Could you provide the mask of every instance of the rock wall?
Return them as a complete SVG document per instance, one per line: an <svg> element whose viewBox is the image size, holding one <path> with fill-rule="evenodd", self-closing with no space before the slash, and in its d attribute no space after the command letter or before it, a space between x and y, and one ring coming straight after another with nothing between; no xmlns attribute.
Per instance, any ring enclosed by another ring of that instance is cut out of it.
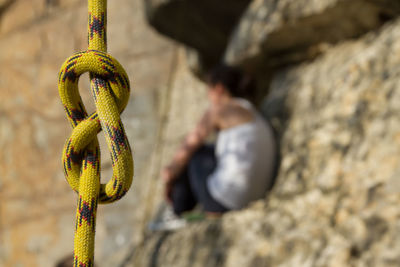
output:
<svg viewBox="0 0 400 267"><path fill-rule="evenodd" d="M266 199L253 203L245 210L229 213L220 219L194 223L179 231L148 234L140 246L135 248L122 266L306 266L396 266L400 265L399 228L399 179L400 147L399 140L400 124L396 117L400 99L398 78L400 70L400 21L398 17L398 1L293 1L262 1L254 0L240 21L225 52L225 61L243 66L254 73L258 79L265 80L261 89L269 93L260 107L272 121L280 137L282 160L277 183ZM176 144L163 143L163 149L172 149ZM234 49L242 47L244 53ZM286 45L292 47L279 50ZM180 129L175 129L175 133L181 133ZM260 15L251 16L253 11Z"/></svg>
<svg viewBox="0 0 400 267"><path fill-rule="evenodd" d="M0 6L0 266L54 266L56 261L72 252L76 196L70 189L62 175L61 154L64 143L71 131L58 96L57 79L59 69L64 60L75 52L87 49L87 2L75 0L2 0ZM99 207L96 241L96 261L103 266L112 266L123 250L140 238L145 212L143 208L150 180L145 178L149 161L158 136L160 117L160 104L172 81L173 73L172 68L178 60L178 47L155 33L147 24L144 18L144 6L141 0L113 0L108 3L108 36L109 52L121 62L130 77L133 90L129 104L122 117L130 141L134 151L135 165L135 177L132 189L121 202ZM102 148L102 176L104 183L111 176L111 164L104 140L101 133L99 137ZM80 79L81 93L89 110L94 110L89 90L87 76Z"/></svg>
<svg viewBox="0 0 400 267"><path fill-rule="evenodd" d="M118 59L126 69L132 81L133 93L122 118L134 151L136 173L132 189L122 200L114 204L99 207L95 258L99 266L372 266L399 266L400 260L398 209L400 186L398 179L400 123L395 119L399 105L400 40L399 1L389 0L340 0L308 1L264 0L239 1L229 9L230 25L220 24L223 4L214 10L215 20L198 21L205 13L190 13L207 10L214 2L136 0L109 0L109 52ZM86 49L86 1L42 0L0 0L0 200L0 266L53 266L58 259L72 252L75 198L63 177L60 160L63 143L71 131L58 98L57 73L63 61L74 52ZM281 142L282 162L276 186L266 199L253 203L245 210L229 213L221 219L203 221L176 232L150 233L146 228L162 199L162 185L158 176L160 169L170 158L174 150L205 108L206 86L195 77L201 75L218 59L242 66L255 75L259 83L259 90L253 98L276 128ZM145 23L145 9L149 20L159 31L189 46L191 51L159 36ZM183 17L167 16L178 4L181 16L193 19L192 24L180 25L182 31L170 32ZM106 151L102 153L103 182L111 175L110 160ZM93 110L86 78L80 84L84 102ZM191 34L207 42L193 41ZM166 23L165 18L177 19ZM215 24L215 31L207 31ZM207 44L200 49L196 44ZM101 146L105 147L100 133Z"/></svg>
<svg viewBox="0 0 400 267"><path fill-rule="evenodd" d="M290 1L282 0L278 1L264 0L252 1L233 33L225 54L225 61L235 65L239 64L246 65L255 72L261 69L278 67L300 62L314 57L324 50L323 44L334 44L342 40L357 37L369 31L377 28L389 19L393 18L400 9L392 8L387 4L377 4L372 1L359 0L345 1L340 0L310 1Z"/></svg>
<svg viewBox="0 0 400 267"><path fill-rule="evenodd" d="M359 40L345 42L329 49L326 53L313 61L280 71L274 75L271 85L272 94L279 95L289 117L285 125L281 142L282 162L277 184L267 199L254 203L246 210L230 213L221 219L195 223L182 230L156 234L150 237L139 249L135 250L129 266L312 266L396 266L400 265L399 196L400 188L399 177L400 153L398 112L400 100L399 82L400 64L400 19L384 26L381 30L367 35Z"/></svg>

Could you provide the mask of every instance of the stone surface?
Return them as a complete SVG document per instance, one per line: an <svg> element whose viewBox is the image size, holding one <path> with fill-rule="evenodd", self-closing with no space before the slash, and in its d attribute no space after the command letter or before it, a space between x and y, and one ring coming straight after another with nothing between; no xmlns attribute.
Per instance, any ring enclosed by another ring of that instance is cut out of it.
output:
<svg viewBox="0 0 400 267"><path fill-rule="evenodd" d="M122 116L134 152L136 173L132 189L119 203L99 207L96 242L96 261L99 266L241 266L333 266L399 266L400 245L399 200L400 124L397 117L400 105L399 81L400 69L400 20L381 26L399 10L399 2L387 0L261 1L255 0L241 21L227 51L221 40L229 35L240 10L230 1L226 10L218 6L225 2L195 1L118 0L109 2L109 50L125 67L132 81L133 92L127 109ZM64 180L60 162L62 146L70 131L59 100L56 86L58 69L64 60L74 52L86 48L86 3L76 0L0 1L0 266L53 266L57 260L72 252L75 197ZM149 18L158 18L161 25L171 27L184 18L194 20L178 29L192 29L197 38L207 36L204 40L195 39L192 43L215 49L214 59L226 52L227 60L244 66L267 84L262 89L262 93L271 92L261 108L275 127L280 138L282 159L278 182L269 197L254 203L242 211L232 212L219 219L195 223L179 231L168 233L151 233L146 228L162 200L162 183L159 179L159 170L166 164L188 130L192 128L206 106L206 86L195 77L189 67L203 64L203 54L162 39L147 26L143 12L146 4ZM196 22L204 8L210 5L216 8L206 14L221 18L221 11L230 16L231 25L222 26L218 20ZM111 176L110 162L101 134L103 182ZM93 110L86 76L80 83L84 102ZM239 48L232 59L227 59L233 48ZM159 17L158 11L178 16ZM254 10L254 21L250 21L249 11ZM243 27L253 29L245 35Z"/></svg>
<svg viewBox="0 0 400 267"><path fill-rule="evenodd" d="M293 1L289 0L217 1L211 1L145 0L148 20L159 32L189 47L188 51L189 65L193 72L199 77L204 79L207 72L217 63L224 61L229 64L242 66L248 72L257 78L258 83L251 100L259 105L258 100L265 96L274 71L279 68L313 59L332 45L344 40L360 37L367 32L378 28L387 21L400 14L400 5L398 1L382 0L299 0ZM246 6L247 10L243 12Z"/></svg>
<svg viewBox="0 0 400 267"><path fill-rule="evenodd" d="M14 2L14 0L0 0L0 16L5 13L5 12Z"/></svg>
<svg viewBox="0 0 400 267"><path fill-rule="evenodd" d="M180 231L152 234L132 252L129 263L124 266L288 266L398 266L400 253L399 202L399 182L400 146L399 141L400 125L398 118L400 95L399 87L400 58L394 55L400 54L400 19L386 25L379 31L370 33L361 39L345 42L330 48L322 55L313 61L282 70L273 76L271 87L275 101L279 100L286 116L280 124L282 161L277 184L267 199L256 202L243 211L231 212L220 219L195 223ZM276 115L277 120L283 119Z"/></svg>
<svg viewBox="0 0 400 267"><path fill-rule="evenodd" d="M72 252L76 196L70 189L63 176L61 161L62 147L71 130L59 99L57 87L57 77L59 69L65 59L77 51L87 49L87 1L16 0L5 9L1 8L7 1L0 2L0 266L54 266L56 261ZM141 237L143 220L141 216L142 190L146 191L147 181L145 175L157 135L159 118L158 102L170 79L172 65L177 59L175 46L155 33L144 20L143 3L139 0L108 1L108 38L109 52L121 62L130 77L133 90L129 104L122 116L127 134L134 151L135 165L135 178L132 189L119 203L99 207L96 240L96 262L106 263L117 253ZM102 178L104 182L111 177L111 164L104 139L99 133L102 150ZM80 91L89 110L94 110L86 75L80 81Z"/></svg>
<svg viewBox="0 0 400 267"><path fill-rule="evenodd" d="M198 61L194 67L199 72L206 70L220 61L228 40L230 34L237 21L247 5L250 3L250 0L221 0L217 1L209 0L194 1L188 0L145 0L147 15L150 24L160 32L194 49L198 52Z"/></svg>
<svg viewBox="0 0 400 267"><path fill-rule="evenodd" d="M377 28L400 11L397 4L391 3L397 1L379 1L357 0L346 1L340 0L317 0L313 1L305 0L290 1L284 0L279 1L271 0L254 0L243 16L229 43L225 53L225 61L230 64L237 65L243 65L255 72L295 63L313 58L327 47L322 44L327 43L333 44L345 39L357 37L373 29Z"/></svg>

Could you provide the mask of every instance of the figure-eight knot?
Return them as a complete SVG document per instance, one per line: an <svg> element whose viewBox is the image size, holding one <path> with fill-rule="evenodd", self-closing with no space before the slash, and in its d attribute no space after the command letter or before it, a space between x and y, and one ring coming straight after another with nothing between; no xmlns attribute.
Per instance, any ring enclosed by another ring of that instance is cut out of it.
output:
<svg viewBox="0 0 400 267"><path fill-rule="evenodd" d="M89 50L75 54L66 60L62 66L59 75L59 93L67 115L73 130L64 147L62 159L66 178L71 188L77 192L81 192L80 179L92 179L91 183L99 183L99 179L100 171L100 151L96 134L103 130L111 156L113 171L113 177L105 184L100 185L98 198L100 203L109 203L121 198L129 189L132 181L133 171L133 161L130 146L120 118L120 114L126 106L129 98L130 90L130 85L128 77L124 69L116 59L104 52L95 50ZM85 72L90 72L92 78L96 78L92 84L92 94L95 101L96 111L88 116L79 93L78 86L79 77Z"/></svg>

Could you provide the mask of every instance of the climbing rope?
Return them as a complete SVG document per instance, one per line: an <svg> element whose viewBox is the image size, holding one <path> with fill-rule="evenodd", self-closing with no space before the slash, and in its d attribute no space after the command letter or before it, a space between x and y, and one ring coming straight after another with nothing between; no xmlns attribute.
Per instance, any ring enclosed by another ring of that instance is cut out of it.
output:
<svg viewBox="0 0 400 267"><path fill-rule="evenodd" d="M130 146L120 118L120 114L126 106L129 98L130 88L128 76L120 64L111 56L106 53L107 47L106 36L107 0L88 0L88 7L89 12L88 21L88 51L76 53L65 61L60 70L58 86L61 99L69 121L72 126L73 130L64 147L62 158L65 176L71 188L78 193L74 245L74 267L83 266L88 267L93 266L94 258L94 246L97 203L109 203L119 199L128 191L132 182L133 172L133 161ZM107 184L100 184L100 150L96 134L103 130L112 161L113 175ZM90 72L90 85L96 108L95 112L88 116L78 91L78 81L81 74Z"/></svg>

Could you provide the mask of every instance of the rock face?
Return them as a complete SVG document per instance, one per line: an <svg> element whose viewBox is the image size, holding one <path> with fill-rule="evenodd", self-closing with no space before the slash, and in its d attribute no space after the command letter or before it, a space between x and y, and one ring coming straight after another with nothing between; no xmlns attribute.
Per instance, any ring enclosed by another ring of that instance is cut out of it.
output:
<svg viewBox="0 0 400 267"><path fill-rule="evenodd" d="M253 1L246 10L249 1L225 1L114 0L109 2L108 36L110 53L121 61L132 81L133 91L130 102L122 117L134 152L136 175L131 191L118 203L99 207L95 258L98 266L230 266L333 266L400 266L399 200L400 124L397 117L400 105L400 38L399 1L373 0ZM63 144L70 132L57 92L57 73L63 61L74 52L86 49L87 6L83 0L0 0L0 201L0 266L54 266L57 260L71 253L76 196L64 181L60 157ZM198 80L188 66L198 60L197 74L224 57L227 62L243 66L254 74L260 83L258 95L267 95L260 107L275 127L280 138L282 161L277 183L269 196L240 211L232 212L219 219L195 223L179 231L167 233L149 233L146 228L162 200L162 184L158 178L160 169L167 162L187 131L192 128L206 106L206 85ZM155 34L145 23L144 9L157 30L196 50L190 53ZM107 150L103 148L102 169L103 182L112 175ZM83 78L80 84L84 102L92 109L87 79Z"/></svg>
<svg viewBox="0 0 400 267"><path fill-rule="evenodd" d="M149 22L160 32L190 47L190 56L189 64L193 72L198 76L204 78L204 74L217 63L224 61L229 64L242 66L250 73L257 77L258 84L251 101L260 103L256 100L264 96L271 81L271 73L280 68L307 60L311 60L323 52L331 45L350 38L356 38L367 32L378 28L384 23L400 13L400 4L396 1L368 0L317 0L313 1L305 0L288 1L284 0L263 0L245 1L231 1L227 3L223 1L168 1L146 0L146 6Z"/></svg>
<svg viewBox="0 0 400 267"><path fill-rule="evenodd" d="M315 57L320 51L322 47L317 46L323 43L336 43L344 39L357 37L366 32L376 28L389 19L400 9L390 8L388 4L377 4L373 1L357 0L347 1L339 0L317 1L285 1L258 0L253 1L241 19L239 24L232 36L225 54L225 59L227 63L236 65L241 64L257 70L291 64Z"/></svg>
<svg viewBox="0 0 400 267"><path fill-rule="evenodd" d="M198 54L198 63L194 68L199 72L209 68L222 60L222 55L228 41L230 33L241 15L245 9L250 0L220 0L216 1L212 0L203 0L199 1L187 0L145 0L148 19L150 24L160 32L196 50Z"/></svg>
<svg viewBox="0 0 400 267"><path fill-rule="evenodd" d="M288 118L282 130L282 162L277 184L267 199L254 203L247 210L229 213L221 219L193 224L182 230L171 233L161 233L150 236L140 247L134 250L129 266L291 266L400 266L399 200L400 128L398 117L400 102L400 83L398 79L400 72L400 50L400 19L384 26L381 30L367 35L360 39L339 44L313 61L280 71L274 75L271 85L272 93L280 92Z"/></svg>
<svg viewBox="0 0 400 267"><path fill-rule="evenodd" d="M326 43L336 43L344 39L356 37L376 28L400 12L400 6L397 1L383 0L335 0L311 1L305 0L289 1L285 0L229 1L210 1L146 0L146 8L149 21L158 31L194 49L197 53L195 60L191 65L196 74L203 74L211 67L223 59L230 64L241 65L254 73L261 69L275 68L284 65L296 63L313 58L326 48L320 45ZM251 1L251 4L243 14L244 9Z"/></svg>
<svg viewBox="0 0 400 267"><path fill-rule="evenodd" d="M28 0L0 1L0 214L0 266L55 266L56 261L72 252L76 196L71 190L64 179L61 162L62 147L71 130L65 115L58 95L57 84L58 71L65 59L75 52L87 49L87 2L76 0ZM157 35L145 22L142 1L117 0L108 2L108 41L110 54L119 60L129 75L133 89L129 104L122 116L127 134L134 151L135 165L135 176L132 189L119 203L99 207L96 240L96 261L110 267L118 253L141 236L141 229L145 212L141 207L151 180L144 178L158 132L160 116L158 106L164 92L168 87L173 73L170 68L177 60L176 46ZM104 183L111 175L111 163L104 139L101 132L99 136L102 148L102 175ZM89 110L93 110L87 75L81 79L81 93Z"/></svg>

